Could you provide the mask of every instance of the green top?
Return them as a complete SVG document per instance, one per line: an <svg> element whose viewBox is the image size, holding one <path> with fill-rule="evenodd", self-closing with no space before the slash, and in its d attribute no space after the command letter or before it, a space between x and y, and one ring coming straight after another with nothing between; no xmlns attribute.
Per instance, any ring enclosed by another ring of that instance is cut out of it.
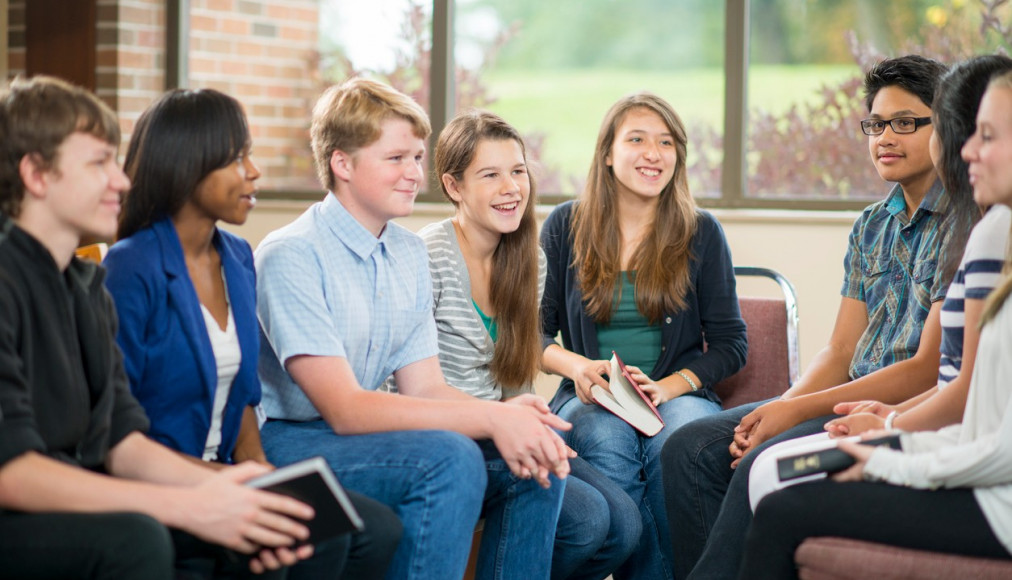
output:
<svg viewBox="0 0 1012 580"><path fill-rule="evenodd" d="M635 271L628 272L623 271L616 285L615 297L613 302L611 319L608 324L596 324L601 359L609 359L614 349L626 364L639 367L647 375L654 369L661 352L662 329L660 325L650 325L645 316L638 311L635 300Z"/></svg>
<svg viewBox="0 0 1012 580"><path fill-rule="evenodd" d="M495 319L486 315L472 298L472 303L482 322L494 343L497 339L497 323Z"/></svg>

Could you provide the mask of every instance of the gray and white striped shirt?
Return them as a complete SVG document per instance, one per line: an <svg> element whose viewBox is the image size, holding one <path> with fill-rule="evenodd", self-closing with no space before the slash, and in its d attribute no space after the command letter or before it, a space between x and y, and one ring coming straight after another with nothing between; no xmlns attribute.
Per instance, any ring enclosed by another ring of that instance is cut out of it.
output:
<svg viewBox="0 0 1012 580"><path fill-rule="evenodd" d="M473 304L468 271L451 220L447 219L427 226L419 232L427 247L433 288L434 316L437 324L440 364L448 384L478 398L498 400L503 396L502 388L492 377L489 366L493 356L495 346ZM543 252L539 249L539 268L538 301L543 293L546 273L546 260ZM507 392L508 397L519 393ZM529 392L532 387L528 386L524 391Z"/></svg>

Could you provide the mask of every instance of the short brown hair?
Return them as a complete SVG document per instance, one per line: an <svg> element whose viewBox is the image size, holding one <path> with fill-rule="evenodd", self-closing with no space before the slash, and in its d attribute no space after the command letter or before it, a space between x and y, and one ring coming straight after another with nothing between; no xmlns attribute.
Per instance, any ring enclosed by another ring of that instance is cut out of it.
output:
<svg viewBox="0 0 1012 580"><path fill-rule="evenodd" d="M25 155L32 155L44 169L56 167L59 146L74 132L83 132L118 146L120 139L120 128L115 113L91 92L56 78L41 75L30 79L16 78L0 96L0 211L11 217L19 216L25 189L18 166Z"/></svg>
<svg viewBox="0 0 1012 580"><path fill-rule="evenodd" d="M431 127L426 113L414 100L400 92L380 82L362 78L353 78L339 85L333 86L326 90L314 106L311 128L311 142L318 176L322 185L333 191L336 185L335 178L330 168L330 159L334 151L339 150L351 155L361 148L371 144L380 138L383 122L392 117L402 118L410 123L417 138L426 139L431 133Z"/></svg>

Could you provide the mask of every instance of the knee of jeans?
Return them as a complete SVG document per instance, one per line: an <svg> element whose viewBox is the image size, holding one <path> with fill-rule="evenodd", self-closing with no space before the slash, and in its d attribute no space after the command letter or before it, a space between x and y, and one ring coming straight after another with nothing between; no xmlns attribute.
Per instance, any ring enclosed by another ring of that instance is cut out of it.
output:
<svg viewBox="0 0 1012 580"><path fill-rule="evenodd" d="M579 415L573 423L573 427L567 437L578 453L589 454L595 451L607 450L621 455L637 453L638 446L638 436L634 429L624 422L611 414L603 411L599 413L588 413Z"/></svg>
<svg viewBox="0 0 1012 580"><path fill-rule="evenodd" d="M446 481L462 492L473 496L480 502L487 484L487 477L483 455L477 444L468 437L454 432L444 431L426 432L425 436L431 437L430 446L433 461L427 471L429 477Z"/></svg>
<svg viewBox="0 0 1012 580"><path fill-rule="evenodd" d="M685 468L692 464L699 452L701 446L698 442L698 438L693 431L693 426L689 424L673 432L665 442L660 451L660 459L663 471Z"/></svg>
<svg viewBox="0 0 1012 580"><path fill-rule="evenodd" d="M584 483L584 489L578 489L576 485L569 487L563 501L558 522L556 542L572 547L588 547L595 553L604 543L613 527L609 505L604 497L590 489Z"/></svg>

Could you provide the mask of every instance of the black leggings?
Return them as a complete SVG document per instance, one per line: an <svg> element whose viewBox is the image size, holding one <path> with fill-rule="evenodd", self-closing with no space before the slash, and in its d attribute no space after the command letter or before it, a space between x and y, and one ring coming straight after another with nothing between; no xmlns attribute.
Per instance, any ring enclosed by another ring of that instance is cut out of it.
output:
<svg viewBox="0 0 1012 580"><path fill-rule="evenodd" d="M798 578L793 554L805 538L829 536L874 542L904 548L988 558L1012 559L1009 553L995 536L970 489L920 490L880 483L860 482L843 483L821 481L787 488L767 496L758 506L747 538L745 556L739 574L740 578Z"/></svg>

